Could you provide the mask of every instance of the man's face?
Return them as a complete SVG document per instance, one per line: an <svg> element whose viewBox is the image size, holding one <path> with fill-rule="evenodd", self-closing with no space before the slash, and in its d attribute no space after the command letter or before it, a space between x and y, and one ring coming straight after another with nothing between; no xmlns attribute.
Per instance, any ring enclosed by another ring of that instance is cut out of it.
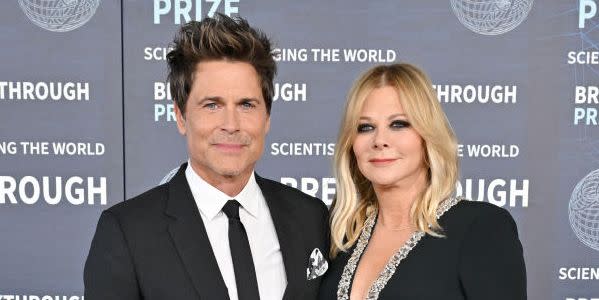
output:
<svg viewBox="0 0 599 300"><path fill-rule="evenodd" d="M213 184L226 179L244 178L249 177L262 153L264 146L265 137L269 129L270 120L262 94L259 76L253 66L248 63L220 60L197 63L191 90L185 108L184 114L175 106L178 130L182 135L186 136L188 151L193 170L208 182Z"/></svg>

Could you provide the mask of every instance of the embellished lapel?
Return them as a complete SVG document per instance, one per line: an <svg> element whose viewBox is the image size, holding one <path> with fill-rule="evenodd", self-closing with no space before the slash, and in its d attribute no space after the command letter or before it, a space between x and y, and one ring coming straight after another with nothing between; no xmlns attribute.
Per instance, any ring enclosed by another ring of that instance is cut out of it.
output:
<svg viewBox="0 0 599 300"><path fill-rule="evenodd" d="M294 214L293 208L290 204L292 200L282 194L280 188L270 181L260 177L256 174L255 178L262 192L267 204L274 224L283 258L287 281L287 286L283 298L284 300L293 299L302 293L302 289L306 280L306 275L307 257L304 257L304 244L303 239L297 218Z"/></svg>
<svg viewBox="0 0 599 300"><path fill-rule="evenodd" d="M201 299L229 299L228 295L228 291L221 274L215 257L204 225L187 182L185 174L187 163L184 163L179 169L177 173L168 184L168 198L165 213L172 218L171 222L168 229L174 245L193 284L197 292Z"/></svg>

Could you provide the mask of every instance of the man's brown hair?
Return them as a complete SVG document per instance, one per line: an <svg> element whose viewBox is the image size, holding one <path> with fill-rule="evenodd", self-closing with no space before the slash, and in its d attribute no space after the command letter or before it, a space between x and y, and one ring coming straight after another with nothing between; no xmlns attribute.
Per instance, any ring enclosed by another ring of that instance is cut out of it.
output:
<svg viewBox="0 0 599 300"><path fill-rule="evenodd" d="M185 113L185 107L193 82L193 75L197 64L202 61L219 60L226 60L250 63L254 67L260 79L261 88L267 111L269 115L270 113L274 91L273 79L276 73L276 64L272 55L271 43L267 37L262 31L252 28L246 20L238 17L232 18L218 12L214 17L207 17L200 21L190 21L181 27L174 40L173 50L168 53L167 58L169 71L168 76L171 94L181 112Z"/></svg>

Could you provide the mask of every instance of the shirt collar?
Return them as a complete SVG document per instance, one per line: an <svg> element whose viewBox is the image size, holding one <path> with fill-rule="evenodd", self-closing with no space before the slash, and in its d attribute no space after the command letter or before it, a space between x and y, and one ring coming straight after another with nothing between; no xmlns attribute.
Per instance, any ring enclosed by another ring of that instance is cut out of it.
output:
<svg viewBox="0 0 599 300"><path fill-rule="evenodd" d="M240 193L234 197L230 197L207 182L196 173L191 166L191 162L189 160L185 172L186 178L192 192L194 199L199 210L208 220L211 220L219 214L227 201L233 199L237 200L248 213L255 218L260 218L261 205L263 205L263 201L259 201L261 198L261 191L255 179L254 171L248 181Z"/></svg>

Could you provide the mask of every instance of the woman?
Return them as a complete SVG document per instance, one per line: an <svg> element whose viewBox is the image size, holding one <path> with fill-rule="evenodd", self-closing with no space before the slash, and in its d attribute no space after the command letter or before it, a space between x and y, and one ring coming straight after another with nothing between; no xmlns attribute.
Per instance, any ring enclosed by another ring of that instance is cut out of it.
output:
<svg viewBox="0 0 599 300"><path fill-rule="evenodd" d="M335 154L335 173L337 180L337 195L332 207L331 224L331 264L320 289L320 299L424 299L513 300L526 299L526 281L524 261L515 223L507 211L487 203L466 201L452 196L458 176L457 141L428 78L421 70L408 63L376 67L368 71L355 83L349 95Z"/></svg>

